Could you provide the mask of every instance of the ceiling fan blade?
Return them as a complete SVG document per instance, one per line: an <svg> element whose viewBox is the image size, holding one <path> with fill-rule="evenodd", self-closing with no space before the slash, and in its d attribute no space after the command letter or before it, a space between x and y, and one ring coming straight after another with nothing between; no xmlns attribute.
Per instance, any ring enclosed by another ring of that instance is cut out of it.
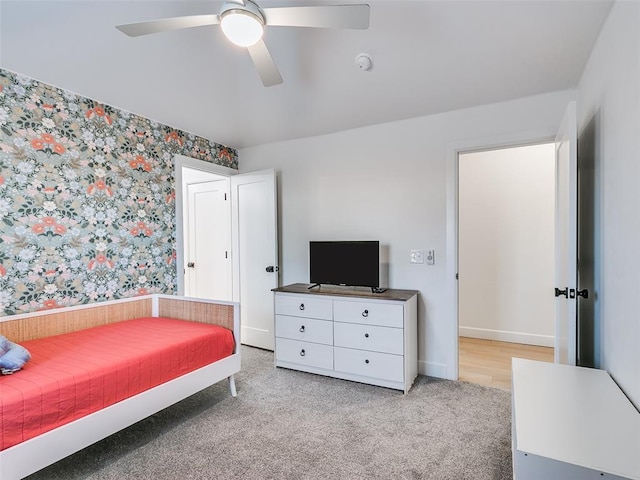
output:
<svg viewBox="0 0 640 480"><path fill-rule="evenodd" d="M169 18L121 25L115 27L129 36L134 37L150 34L173 30L189 28L202 26L219 24L219 16L216 14L208 14L204 15L199 15Z"/></svg>
<svg viewBox="0 0 640 480"><path fill-rule="evenodd" d="M272 58L263 40L261 39L254 45L247 47L248 51L265 87L276 85L283 83L282 78L275 63Z"/></svg>
<svg viewBox="0 0 640 480"><path fill-rule="evenodd" d="M328 28L361 29L367 29L369 25L369 12L370 8L368 4L354 4L350 5L318 6L294 7L274 7L262 9L268 26L286 26Z"/></svg>

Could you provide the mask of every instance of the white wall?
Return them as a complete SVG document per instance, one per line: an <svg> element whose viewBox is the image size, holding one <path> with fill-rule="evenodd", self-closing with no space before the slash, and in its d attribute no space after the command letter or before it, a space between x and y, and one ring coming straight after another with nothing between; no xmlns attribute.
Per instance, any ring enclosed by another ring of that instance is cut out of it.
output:
<svg viewBox="0 0 640 480"><path fill-rule="evenodd" d="M389 287L419 290L419 347L420 373L449 378L457 377L457 319L452 309L449 289L455 284L455 276L450 273L455 259L447 255L448 203L451 170L449 160L456 145L484 145L491 139L516 136L533 140L548 140L556 131L568 102L573 99L574 91L564 91L529 98L374 126L327 135L239 150L239 163L241 172L272 168L279 172L279 217L282 283L308 282L308 241L322 239L376 239L389 246L390 264ZM435 266L409 264L410 249L436 249Z"/></svg>
<svg viewBox="0 0 640 480"><path fill-rule="evenodd" d="M601 273L600 288L598 292L601 341L601 367L607 370L639 409L640 407L640 7L639 2L620 1L615 3L583 73L578 90L578 134L593 125L595 133L595 162L600 173L599 186L602 194L597 207L600 218L600 264L595 266Z"/></svg>
<svg viewBox="0 0 640 480"><path fill-rule="evenodd" d="M554 286L555 144L546 144L460 154L459 159L459 245L458 249L459 275L459 314L460 336L533 344L552 347L554 343L555 319L554 298L551 294Z"/></svg>

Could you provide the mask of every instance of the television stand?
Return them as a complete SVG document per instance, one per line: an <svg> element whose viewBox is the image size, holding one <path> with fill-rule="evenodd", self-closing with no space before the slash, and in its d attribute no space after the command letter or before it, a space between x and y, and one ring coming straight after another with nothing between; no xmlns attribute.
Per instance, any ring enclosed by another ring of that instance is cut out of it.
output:
<svg viewBox="0 0 640 480"><path fill-rule="evenodd" d="M322 285L319 283L315 283L317 284L313 284L306 289L310 290L314 288L315 287L319 287Z"/></svg>

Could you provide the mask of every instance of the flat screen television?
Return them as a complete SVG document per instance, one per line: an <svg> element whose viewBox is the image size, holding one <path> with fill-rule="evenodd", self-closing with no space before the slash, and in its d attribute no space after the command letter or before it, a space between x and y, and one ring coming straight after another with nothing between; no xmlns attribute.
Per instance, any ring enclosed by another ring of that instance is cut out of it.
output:
<svg viewBox="0 0 640 480"><path fill-rule="evenodd" d="M309 251L310 283L316 285L324 284L337 285L369 287L373 289L379 287L380 279L379 241L311 241Z"/></svg>

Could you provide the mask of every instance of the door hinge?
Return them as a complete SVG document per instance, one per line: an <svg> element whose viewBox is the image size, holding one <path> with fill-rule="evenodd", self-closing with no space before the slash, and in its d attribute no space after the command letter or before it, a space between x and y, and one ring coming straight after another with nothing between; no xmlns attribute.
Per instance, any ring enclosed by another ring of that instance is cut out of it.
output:
<svg viewBox="0 0 640 480"><path fill-rule="evenodd" d="M224 193L224 198L225 202L227 199L227 195L228 194Z"/></svg>
<svg viewBox="0 0 640 480"><path fill-rule="evenodd" d="M225 251L225 259L229 258L228 257L228 251Z"/></svg>
<svg viewBox="0 0 640 480"><path fill-rule="evenodd" d="M459 275L460 274L456 273L455 278L457 281L459 279Z"/></svg>

